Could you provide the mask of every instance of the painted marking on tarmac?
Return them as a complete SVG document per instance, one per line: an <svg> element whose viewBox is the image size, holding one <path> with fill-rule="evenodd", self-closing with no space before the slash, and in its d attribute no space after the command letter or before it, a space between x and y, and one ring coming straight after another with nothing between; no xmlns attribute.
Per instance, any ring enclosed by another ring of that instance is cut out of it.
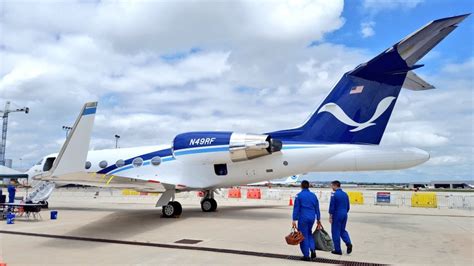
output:
<svg viewBox="0 0 474 266"><path fill-rule="evenodd" d="M107 182L106 181L106 185L109 185L111 181L112 181L115 176L113 175L111 175L111 176Z"/></svg>
<svg viewBox="0 0 474 266"><path fill-rule="evenodd" d="M125 245L144 246L162 248L186 250L203 251L229 254L250 256L271 258L289 260L299 260L300 256L270 253L258 252L241 250L225 249L206 247L192 246L156 243L120 240L96 238L75 236L59 235L36 233L1 230L0 229L0 234L5 234L38 237L57 239L96 242L114 244ZM312 262L352 266L381 266L386 264L340 260L318 257Z"/></svg>

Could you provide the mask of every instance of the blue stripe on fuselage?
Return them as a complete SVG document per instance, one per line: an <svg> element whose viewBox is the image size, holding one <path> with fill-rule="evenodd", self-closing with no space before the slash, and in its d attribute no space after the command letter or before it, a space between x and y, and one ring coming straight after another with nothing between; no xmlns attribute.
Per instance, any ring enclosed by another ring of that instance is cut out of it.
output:
<svg viewBox="0 0 474 266"><path fill-rule="evenodd" d="M134 158L140 157L145 160L146 160L143 164L143 166L150 165L150 161L152 157L158 156L162 157L162 163L174 160L176 159L171 155L171 149L163 150L157 151L128 159L125 161L125 165L119 168L115 165L112 165L98 172L98 173L103 174L109 174L109 175L124 171L133 168L132 162ZM227 151L229 151L229 146L217 146L219 147L199 148L194 148L174 151L175 156L191 155L192 154L209 153ZM299 149L314 148L321 144L312 144L308 143L306 144L300 143L302 144L290 144L284 145L282 149L285 150ZM164 156L160 156L160 154L168 154Z"/></svg>
<svg viewBox="0 0 474 266"><path fill-rule="evenodd" d="M196 148L186 149L182 150L174 151L175 156L187 155L192 154L206 153L215 152L227 151L229 150L229 146L220 146L222 147L218 147L200 148Z"/></svg>

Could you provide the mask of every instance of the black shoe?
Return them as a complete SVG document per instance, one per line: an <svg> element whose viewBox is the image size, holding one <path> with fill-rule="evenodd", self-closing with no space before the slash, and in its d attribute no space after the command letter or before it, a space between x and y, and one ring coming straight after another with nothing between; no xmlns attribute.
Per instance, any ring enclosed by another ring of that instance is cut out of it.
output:
<svg viewBox="0 0 474 266"><path fill-rule="evenodd" d="M316 257L316 252L315 251L311 251L311 259L315 259Z"/></svg>
<svg viewBox="0 0 474 266"><path fill-rule="evenodd" d="M351 254L352 252L353 245L351 244L347 244L347 254Z"/></svg>
<svg viewBox="0 0 474 266"><path fill-rule="evenodd" d="M312 260L308 257L307 257L304 256L300 258L300 260L305 261L310 261Z"/></svg>
<svg viewBox="0 0 474 266"><path fill-rule="evenodd" d="M337 255L342 255L342 252L339 252L333 251L330 253Z"/></svg>

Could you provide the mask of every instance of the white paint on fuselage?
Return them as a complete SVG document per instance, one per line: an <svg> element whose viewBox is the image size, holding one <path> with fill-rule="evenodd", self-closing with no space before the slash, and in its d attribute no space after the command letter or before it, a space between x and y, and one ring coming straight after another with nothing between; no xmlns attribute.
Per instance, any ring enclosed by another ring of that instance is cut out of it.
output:
<svg viewBox="0 0 474 266"><path fill-rule="evenodd" d="M394 149L371 145L336 144L332 145L304 144L306 145L284 145L282 151L251 160L239 162L230 162L229 151L219 151L203 152L200 147L201 152L172 156L163 161L159 166L155 166L146 161L144 165L137 167L124 166L108 174L111 175L145 181L157 181L161 183L185 186L189 190L196 189L226 187L246 184L290 176L308 172L394 170L408 168L421 164L429 159L429 154L424 151L414 148ZM87 159L93 166L86 172L97 172L101 170L99 163L104 160L110 165L121 159L125 160L160 150L172 148L168 145L131 148L89 151ZM227 163L228 174L220 176L214 172L214 163ZM31 176L42 172L42 165L38 165L27 171ZM113 181L107 185L113 187ZM45 157L54 157L54 154Z"/></svg>

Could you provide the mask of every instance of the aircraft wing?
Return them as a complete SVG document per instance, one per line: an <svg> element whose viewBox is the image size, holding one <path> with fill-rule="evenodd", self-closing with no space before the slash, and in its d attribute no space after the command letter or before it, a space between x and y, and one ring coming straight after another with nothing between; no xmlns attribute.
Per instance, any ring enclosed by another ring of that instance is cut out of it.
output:
<svg viewBox="0 0 474 266"><path fill-rule="evenodd" d="M93 172L86 172L85 167L97 106L97 102L89 102L84 105L76 120L72 129L53 164L52 168L47 172L43 173L39 178L34 178L44 181L52 181L59 185L64 184L73 184L100 187L123 189L134 189L138 191L149 192L163 192L168 190L181 189L175 185L146 180L134 179L113 175L101 174Z"/></svg>

